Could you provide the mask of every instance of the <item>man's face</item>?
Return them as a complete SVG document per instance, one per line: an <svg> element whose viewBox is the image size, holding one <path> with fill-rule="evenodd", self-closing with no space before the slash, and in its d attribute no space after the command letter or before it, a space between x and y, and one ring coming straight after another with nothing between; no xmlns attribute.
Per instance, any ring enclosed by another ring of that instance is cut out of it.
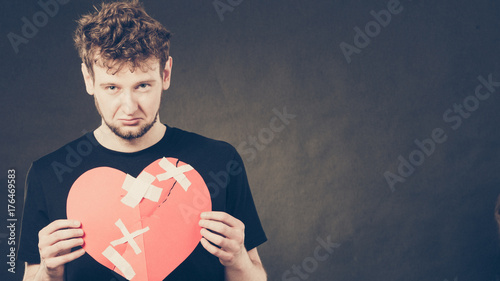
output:
<svg viewBox="0 0 500 281"><path fill-rule="evenodd" d="M139 138L146 134L157 120L161 99L162 91L168 89L170 82L171 58L167 62L162 79L159 69L159 61L152 59L147 61L148 66L143 69L138 67L132 72L128 65L124 65L119 71L115 73L116 70L103 67L98 64L94 64L93 68L94 72L94 81L88 74L83 64L82 68L88 93L94 96L96 106L104 124L116 135L124 139L131 140Z"/></svg>

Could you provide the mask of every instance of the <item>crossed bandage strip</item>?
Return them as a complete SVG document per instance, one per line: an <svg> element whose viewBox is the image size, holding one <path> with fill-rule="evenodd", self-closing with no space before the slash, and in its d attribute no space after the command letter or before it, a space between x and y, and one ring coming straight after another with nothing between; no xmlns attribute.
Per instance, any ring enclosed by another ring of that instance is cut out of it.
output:
<svg viewBox="0 0 500 281"><path fill-rule="evenodd" d="M124 236L122 238L115 240L110 243L112 246L108 246L102 254L116 266L125 276L129 281L135 276L135 272L132 267L113 247L121 244L128 243L133 249L136 255L142 252L140 248L134 238L148 231L149 227L144 228L136 231L132 233L130 233L120 218L114 223L120 230Z"/></svg>
<svg viewBox="0 0 500 281"><path fill-rule="evenodd" d="M180 184L186 192L191 184L191 183L184 173L194 169L193 167L187 164L179 167L177 167L165 158L162 158L159 162L159 166L166 172L158 175L154 176L144 171L136 178L133 177L127 174L124 182L122 188L129 192L122 198L121 202L133 208L137 206L142 201L143 197L157 203L161 195L162 189L157 187L152 184L156 178L160 181L164 181L173 178Z"/></svg>

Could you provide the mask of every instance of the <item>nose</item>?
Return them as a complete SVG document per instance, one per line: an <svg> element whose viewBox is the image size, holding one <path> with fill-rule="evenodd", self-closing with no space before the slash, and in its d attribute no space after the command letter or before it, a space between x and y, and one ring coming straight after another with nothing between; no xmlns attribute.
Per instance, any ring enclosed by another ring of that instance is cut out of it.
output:
<svg viewBox="0 0 500 281"><path fill-rule="evenodd" d="M123 112L128 115L132 115L137 111L138 107L138 105L136 99L131 91L123 91L121 95L121 107Z"/></svg>

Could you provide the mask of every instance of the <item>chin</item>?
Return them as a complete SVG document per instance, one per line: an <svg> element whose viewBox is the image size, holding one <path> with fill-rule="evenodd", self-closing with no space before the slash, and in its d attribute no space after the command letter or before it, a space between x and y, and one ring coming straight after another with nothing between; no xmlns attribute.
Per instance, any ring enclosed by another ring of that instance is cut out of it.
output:
<svg viewBox="0 0 500 281"><path fill-rule="evenodd" d="M155 122L153 121L154 122L143 124L139 124L135 126L120 126L122 127L114 126L108 126L115 135L123 139L128 140L132 140L140 138L144 136L153 126Z"/></svg>

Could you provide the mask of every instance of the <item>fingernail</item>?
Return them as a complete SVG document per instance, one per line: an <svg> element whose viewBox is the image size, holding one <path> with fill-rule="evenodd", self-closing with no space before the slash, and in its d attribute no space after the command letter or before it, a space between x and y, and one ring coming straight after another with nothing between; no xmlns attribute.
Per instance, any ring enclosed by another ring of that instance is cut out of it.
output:
<svg viewBox="0 0 500 281"><path fill-rule="evenodd" d="M73 225L77 227L80 226L80 222L78 221L73 221Z"/></svg>

